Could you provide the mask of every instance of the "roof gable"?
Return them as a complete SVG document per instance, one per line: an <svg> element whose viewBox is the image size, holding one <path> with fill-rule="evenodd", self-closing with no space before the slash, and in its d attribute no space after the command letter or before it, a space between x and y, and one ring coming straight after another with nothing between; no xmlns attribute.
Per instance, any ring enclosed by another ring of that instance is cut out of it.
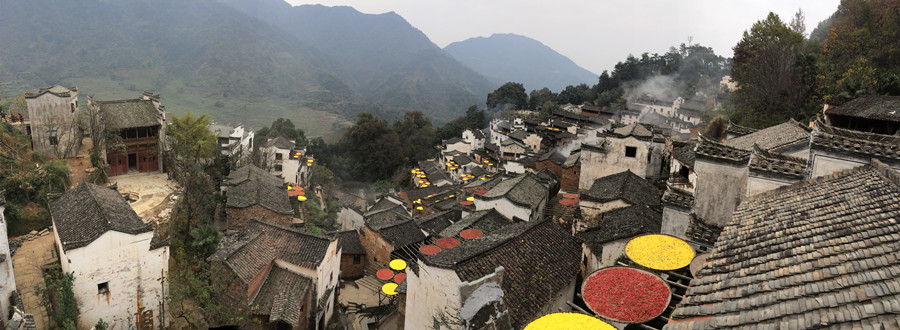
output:
<svg viewBox="0 0 900 330"><path fill-rule="evenodd" d="M49 205L53 221L64 251L86 246L108 231L115 231L134 235L153 231L152 224L145 224L120 194L116 191L89 183L82 183L59 197L50 201Z"/></svg>
<svg viewBox="0 0 900 330"><path fill-rule="evenodd" d="M592 201L604 203L621 199L633 205L660 205L661 192L646 180L635 174L629 170L599 178L594 181L590 189L582 193L581 198L587 201Z"/></svg>
<svg viewBox="0 0 900 330"><path fill-rule="evenodd" d="M791 118L788 122L762 129L752 133L734 138L726 141L725 144L735 148L748 151L753 150L754 143L764 150L772 149L804 140L808 141L810 137L810 129Z"/></svg>
<svg viewBox="0 0 900 330"><path fill-rule="evenodd" d="M283 321L296 327L302 314L301 308L304 303L303 299L310 289L312 282L311 278L292 272L274 264L250 304L251 313L258 315L268 315L269 322Z"/></svg>
<svg viewBox="0 0 900 330"><path fill-rule="evenodd" d="M464 230L469 229L477 229L486 234L488 234L513 223L513 221L505 217L493 208L486 210L477 211L449 226L440 232L440 236L445 237L454 237Z"/></svg>
<svg viewBox="0 0 900 330"><path fill-rule="evenodd" d="M475 198L481 198L487 200L492 200L501 198L505 198L514 204L526 207L531 207L541 202L544 198L548 196L549 191L548 187L544 185L531 173L526 173L513 178L502 181L491 189L485 195Z"/></svg>
<svg viewBox="0 0 900 330"><path fill-rule="evenodd" d="M621 239L630 238L638 235L652 233L661 233L662 213L652 210L649 206L643 205L633 205L628 207L616 209L602 214L598 224L578 234L577 237L589 244L592 248L595 254L599 254L602 250L602 245L609 242Z"/></svg>
<svg viewBox="0 0 900 330"><path fill-rule="evenodd" d="M251 219L247 226L239 233L237 238L231 242L225 239L209 260L222 261L238 275L245 282L254 277L273 260L277 258L298 266L315 270L322 261L332 240L326 237L303 232L283 227L256 219Z"/></svg>

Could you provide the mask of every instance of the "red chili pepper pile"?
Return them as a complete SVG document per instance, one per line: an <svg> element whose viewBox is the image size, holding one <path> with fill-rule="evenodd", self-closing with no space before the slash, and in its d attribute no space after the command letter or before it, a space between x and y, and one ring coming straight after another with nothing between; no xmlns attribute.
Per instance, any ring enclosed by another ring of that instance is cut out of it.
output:
<svg viewBox="0 0 900 330"><path fill-rule="evenodd" d="M631 323L643 323L656 317L664 311L669 300L670 291L662 280L653 275L627 267L613 267L596 272L589 277L583 287L582 294L587 305L598 314L609 319Z"/></svg>

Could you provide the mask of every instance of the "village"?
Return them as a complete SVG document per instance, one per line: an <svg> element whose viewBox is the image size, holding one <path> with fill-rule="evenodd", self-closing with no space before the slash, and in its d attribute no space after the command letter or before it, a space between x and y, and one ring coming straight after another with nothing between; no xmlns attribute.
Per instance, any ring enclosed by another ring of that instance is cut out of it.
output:
<svg viewBox="0 0 900 330"><path fill-rule="evenodd" d="M215 221L217 243L207 258L213 297L231 315L248 315L242 322L209 324L213 328L300 329L550 329L569 323L592 329L601 324L621 329L682 329L753 326L793 329L820 326L899 328L900 292L898 250L900 201L900 96L862 96L836 107L826 106L813 122L789 121L760 130L728 124L722 138L701 134L701 109L715 106L716 98L644 96L620 109L588 105L566 105L542 121L526 114L493 119L483 129L469 129L435 147L434 158L421 161L410 173L413 188L373 194L367 190L313 185L317 157L283 136L259 141L252 127L212 123L206 129L216 137L217 152L240 159L260 149L264 163L239 162L216 189L223 197ZM57 85L24 94L28 113L10 125L30 137L33 152L66 161L72 174L66 192L47 196L52 227L8 239L5 220L0 237L0 320L7 329L46 329L58 327L39 294L47 270L55 267L72 276L78 328L141 329L192 328L179 317L191 308L171 304L170 279L178 270L172 260L171 214L188 194L172 177L179 163L164 156L171 147L172 118L159 94L145 92L124 100L98 100L80 96L77 88ZM335 223L313 230L306 202L325 209L325 196L339 201ZM105 164L108 184L89 183L94 154ZM116 139L86 132L82 118L90 118L87 130L112 132ZM630 305L607 302L634 298ZM6 202L0 191L0 212ZM634 286L639 279L651 284Z"/></svg>

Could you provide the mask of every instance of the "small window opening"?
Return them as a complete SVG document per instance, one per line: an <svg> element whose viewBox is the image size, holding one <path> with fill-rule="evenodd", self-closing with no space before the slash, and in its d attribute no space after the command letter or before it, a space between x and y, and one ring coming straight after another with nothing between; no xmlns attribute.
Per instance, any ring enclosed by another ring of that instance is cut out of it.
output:
<svg viewBox="0 0 900 330"><path fill-rule="evenodd" d="M109 292L108 282L106 282L98 284L98 294L108 294Z"/></svg>
<svg viewBox="0 0 900 330"><path fill-rule="evenodd" d="M638 148L634 147L626 146L625 151L625 156L633 158L636 157L637 149Z"/></svg>

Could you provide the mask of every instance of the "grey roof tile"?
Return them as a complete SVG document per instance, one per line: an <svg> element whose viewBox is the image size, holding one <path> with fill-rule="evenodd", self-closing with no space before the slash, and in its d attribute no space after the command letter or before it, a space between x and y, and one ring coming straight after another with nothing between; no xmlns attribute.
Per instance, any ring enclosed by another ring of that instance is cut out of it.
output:
<svg viewBox="0 0 900 330"><path fill-rule="evenodd" d="M49 207L53 221L64 251L86 246L108 231L115 231L130 234L136 234L154 231L152 225L144 223L122 196L116 191L89 183L83 183L58 197L50 200Z"/></svg>

